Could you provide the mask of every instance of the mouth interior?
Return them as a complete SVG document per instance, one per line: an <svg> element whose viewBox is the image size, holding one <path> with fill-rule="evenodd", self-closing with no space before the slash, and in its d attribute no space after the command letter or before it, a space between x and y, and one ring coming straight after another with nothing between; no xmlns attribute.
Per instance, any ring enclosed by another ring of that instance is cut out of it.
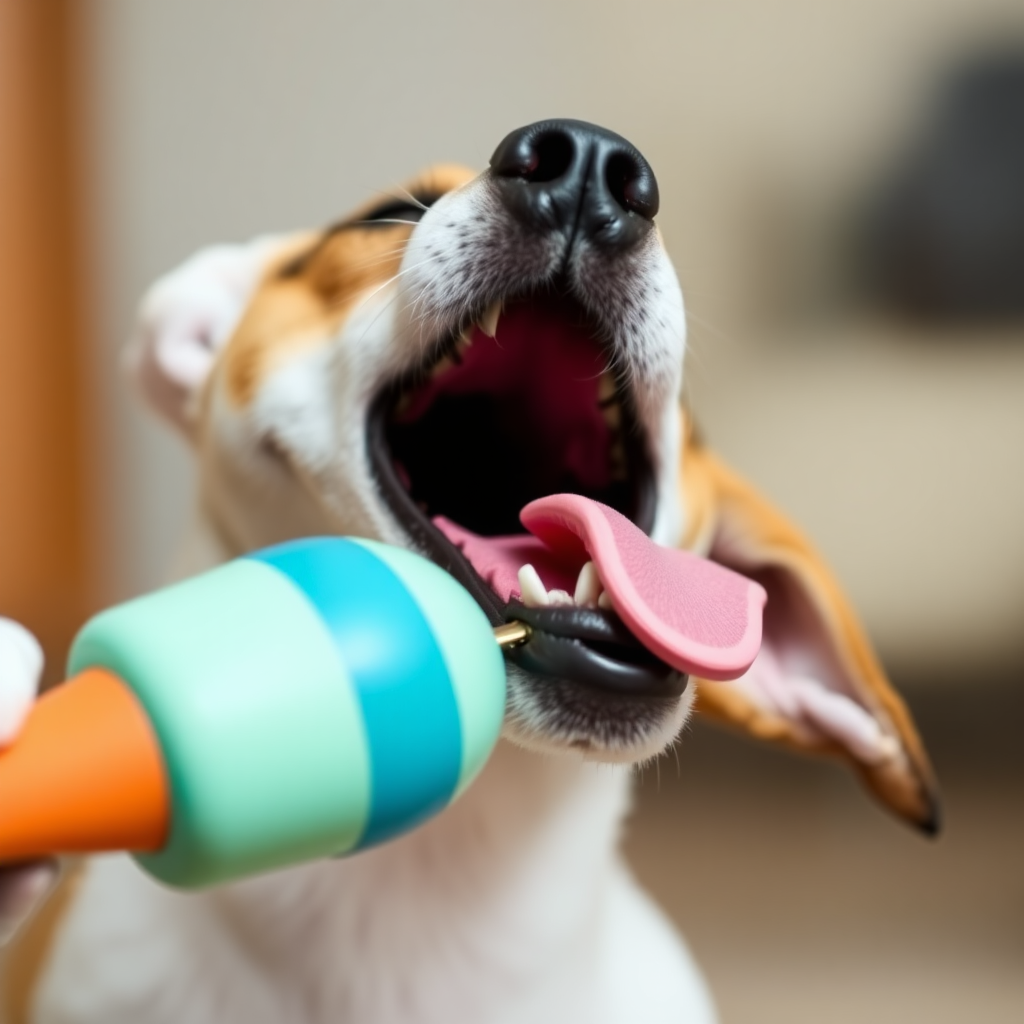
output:
<svg viewBox="0 0 1024 1024"><path fill-rule="evenodd" d="M483 538L523 534L518 512L533 499L562 491L583 494L631 516L635 513L635 485L627 459L623 402L605 351L579 307L564 298L529 298L509 304L500 317L494 339L474 326L467 346L452 347L427 379L406 392L389 425L386 436L394 463L414 502L431 518L441 517Z"/></svg>
<svg viewBox="0 0 1024 1024"><path fill-rule="evenodd" d="M522 612L518 570L525 564L534 565L546 589L572 593L587 557L552 549L524 530L519 518L521 509L535 499L565 492L582 495L615 509L647 532L653 523L653 474L629 398L610 364L612 359L596 327L576 301L553 291L506 302L494 329L475 325L440 343L417 371L380 396L370 417L371 455L385 496L410 536L467 586L495 624ZM588 621L617 619L614 614L591 607ZM610 627L593 641L623 634Z"/></svg>

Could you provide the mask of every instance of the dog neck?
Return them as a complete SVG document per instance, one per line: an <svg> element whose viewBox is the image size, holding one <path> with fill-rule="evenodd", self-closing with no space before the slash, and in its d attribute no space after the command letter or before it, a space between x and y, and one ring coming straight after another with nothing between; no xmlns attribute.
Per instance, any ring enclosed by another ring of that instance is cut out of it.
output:
<svg viewBox="0 0 1024 1024"><path fill-rule="evenodd" d="M331 1006L365 991L380 993L393 984L396 963L409 965L405 983L412 989L429 989L431 974L441 969L456 990L473 991L476 971L492 979L517 974L523 983L536 983L552 963L564 963L572 948L585 944L602 906L601 889L615 854L619 825L628 802L628 775L624 770L537 756L502 741L480 777L459 801L415 832L351 858L315 864L229 886L210 894L232 934L241 938L264 972L283 974L281 981L312 999L318 991ZM379 972L381 977L368 985L367 973ZM452 979L452 971L465 971L466 978Z"/></svg>
<svg viewBox="0 0 1024 1024"><path fill-rule="evenodd" d="M313 864L224 887L208 894L226 930L247 949L267 975L275 975L292 990L328 1005L359 998L357 993L391 991L396 961L408 964L429 992L433 974L442 966L449 983L464 994L474 989L474 971L533 984L575 946L586 946L601 906L600 890L615 859L619 828L629 803L629 769L585 762L577 755L554 757L531 753L502 740L478 779L457 802L415 832L351 858ZM221 532L204 519L189 540L178 567L181 576L209 569L232 555ZM464 970L468 976L456 985L452 970ZM382 975L367 985L365 971ZM415 991L420 982L409 976L406 983Z"/></svg>

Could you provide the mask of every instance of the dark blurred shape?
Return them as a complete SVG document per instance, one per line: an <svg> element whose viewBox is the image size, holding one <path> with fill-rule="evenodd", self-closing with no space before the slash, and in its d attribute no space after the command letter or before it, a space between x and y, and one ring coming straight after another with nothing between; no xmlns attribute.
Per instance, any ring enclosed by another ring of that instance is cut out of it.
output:
<svg viewBox="0 0 1024 1024"><path fill-rule="evenodd" d="M876 198L869 213L863 254L871 295L891 308L922 321L999 322L1024 319L1024 48L975 57L955 71L938 94L924 137Z"/></svg>

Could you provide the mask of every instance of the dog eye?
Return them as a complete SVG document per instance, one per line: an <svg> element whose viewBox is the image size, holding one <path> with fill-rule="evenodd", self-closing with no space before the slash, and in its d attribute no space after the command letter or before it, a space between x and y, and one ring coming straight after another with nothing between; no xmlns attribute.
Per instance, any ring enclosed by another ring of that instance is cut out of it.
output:
<svg viewBox="0 0 1024 1024"><path fill-rule="evenodd" d="M396 199L377 207L360 220L360 224L369 224L378 223L383 224L406 223L414 224L419 222L426 210L435 202L438 197L433 195L418 195L409 200Z"/></svg>

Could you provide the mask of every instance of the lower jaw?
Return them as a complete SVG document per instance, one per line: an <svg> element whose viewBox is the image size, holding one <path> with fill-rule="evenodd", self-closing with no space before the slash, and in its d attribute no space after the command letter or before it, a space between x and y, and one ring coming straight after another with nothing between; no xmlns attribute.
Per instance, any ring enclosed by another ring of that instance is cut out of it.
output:
<svg viewBox="0 0 1024 1024"><path fill-rule="evenodd" d="M535 753L561 755L602 763L631 764L651 759L661 753L675 738L687 719L694 701L693 690L674 697L626 697L592 689L571 680L530 676L513 668L510 674L510 695L505 736L513 743Z"/></svg>

